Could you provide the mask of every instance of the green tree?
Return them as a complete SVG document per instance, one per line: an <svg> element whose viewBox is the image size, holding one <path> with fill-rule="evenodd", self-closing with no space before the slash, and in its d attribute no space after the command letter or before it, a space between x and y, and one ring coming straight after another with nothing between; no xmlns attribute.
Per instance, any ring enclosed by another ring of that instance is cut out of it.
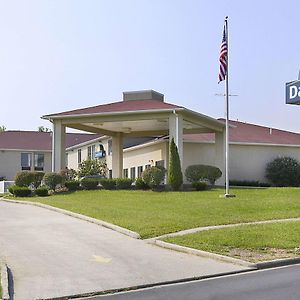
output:
<svg viewBox="0 0 300 300"><path fill-rule="evenodd" d="M81 177L95 175L100 175L104 177L106 176L107 170L107 166L106 162L102 162L97 159L92 160L88 159L89 160L85 160L80 163L79 168L77 172L79 178Z"/></svg>
<svg viewBox="0 0 300 300"><path fill-rule="evenodd" d="M169 149L169 159L168 178L168 182L174 191L178 191L180 188L183 182L183 175L182 175L180 158L179 156L177 147L174 141L174 138L172 138Z"/></svg>
<svg viewBox="0 0 300 300"><path fill-rule="evenodd" d="M39 126L38 129L39 132L52 132L52 130L48 128L43 126Z"/></svg>
<svg viewBox="0 0 300 300"><path fill-rule="evenodd" d="M6 127L3 125L1 125L0 128L0 132L2 132L6 131Z"/></svg>

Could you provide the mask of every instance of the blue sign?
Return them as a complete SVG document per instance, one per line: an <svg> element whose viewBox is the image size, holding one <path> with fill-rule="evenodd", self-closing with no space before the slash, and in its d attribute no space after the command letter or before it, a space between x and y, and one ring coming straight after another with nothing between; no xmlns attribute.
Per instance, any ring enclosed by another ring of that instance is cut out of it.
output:
<svg viewBox="0 0 300 300"><path fill-rule="evenodd" d="M300 105L300 80L296 80L291 82L286 83L286 104L291 104Z"/></svg>

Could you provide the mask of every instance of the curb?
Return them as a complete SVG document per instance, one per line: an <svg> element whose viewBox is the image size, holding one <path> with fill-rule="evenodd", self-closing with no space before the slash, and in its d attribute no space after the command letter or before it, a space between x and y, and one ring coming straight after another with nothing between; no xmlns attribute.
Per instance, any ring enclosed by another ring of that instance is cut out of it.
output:
<svg viewBox="0 0 300 300"><path fill-rule="evenodd" d="M163 248L164 248L180 252L194 255L212 259L237 265L253 269L257 269L256 264L250 263L239 259L233 258L226 256L213 253L200 250L182 246L177 245L158 240L154 240L156 241L150 241L150 243L152 243Z"/></svg>
<svg viewBox="0 0 300 300"><path fill-rule="evenodd" d="M262 269L272 268L291 265L300 263L300 257L279 259L268 261L261 262L257 263L252 263L242 260L230 257L200 250L169 243L163 241L157 240L149 240L148 242L164 248L180 252L199 256L213 259L246 267L253 270L257 269L261 270Z"/></svg>
<svg viewBox="0 0 300 300"><path fill-rule="evenodd" d="M90 217L75 213L62 209L36 202L26 201L13 200L2 198L0 198L0 201L5 201L3 202L22 204L27 205L31 205L43 208L60 213L82 220L110 229L135 239L141 239L140 235L139 234L135 232L116 225L100 220Z"/></svg>
<svg viewBox="0 0 300 300"><path fill-rule="evenodd" d="M9 292L8 277L7 265L5 263L1 262L0 261L0 265L1 271L0 269L1 275L1 282L0 282L2 289L2 300L10 300Z"/></svg>

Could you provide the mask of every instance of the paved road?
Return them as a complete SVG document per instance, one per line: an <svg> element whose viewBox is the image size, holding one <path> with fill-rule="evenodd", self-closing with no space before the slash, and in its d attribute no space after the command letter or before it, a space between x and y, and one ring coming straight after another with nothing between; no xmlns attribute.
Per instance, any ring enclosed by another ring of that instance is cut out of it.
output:
<svg viewBox="0 0 300 300"><path fill-rule="evenodd" d="M31 300L39 298L48 298L128 287L193 277L242 269L242 267L167 250L148 244L141 240L137 240L105 228L52 211L42 208L29 205L8 203L0 201L0 257L6 261L13 274L15 300Z"/></svg>
<svg viewBox="0 0 300 300"><path fill-rule="evenodd" d="M300 300L300 265L293 266L269 270L257 271L213 279L163 286L136 291L100 297L89 298L87 299L100 300L156 300L160 299L167 300L240 300Z"/></svg>

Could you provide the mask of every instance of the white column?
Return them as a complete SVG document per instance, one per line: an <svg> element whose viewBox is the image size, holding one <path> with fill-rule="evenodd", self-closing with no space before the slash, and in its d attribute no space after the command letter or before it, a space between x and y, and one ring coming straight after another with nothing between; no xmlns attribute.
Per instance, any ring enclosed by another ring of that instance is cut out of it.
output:
<svg viewBox="0 0 300 300"><path fill-rule="evenodd" d="M122 178L123 176L123 138L122 133L117 133L116 135L112 137L112 177L115 178Z"/></svg>
<svg viewBox="0 0 300 300"><path fill-rule="evenodd" d="M65 127L66 126L62 125L61 120L54 120L53 123L52 144L52 172L58 172L65 169L65 158L66 154L65 135Z"/></svg>
<svg viewBox="0 0 300 300"><path fill-rule="evenodd" d="M178 149L179 157L180 157L181 167L183 167L183 120L182 116L174 112L174 113L169 116L169 139L170 143L173 136L174 140L174 141Z"/></svg>
<svg viewBox="0 0 300 300"><path fill-rule="evenodd" d="M215 166L219 168L222 172L222 175L216 182L217 185L225 185L225 154L224 156L225 150L225 128L223 132L216 132L215 135Z"/></svg>

